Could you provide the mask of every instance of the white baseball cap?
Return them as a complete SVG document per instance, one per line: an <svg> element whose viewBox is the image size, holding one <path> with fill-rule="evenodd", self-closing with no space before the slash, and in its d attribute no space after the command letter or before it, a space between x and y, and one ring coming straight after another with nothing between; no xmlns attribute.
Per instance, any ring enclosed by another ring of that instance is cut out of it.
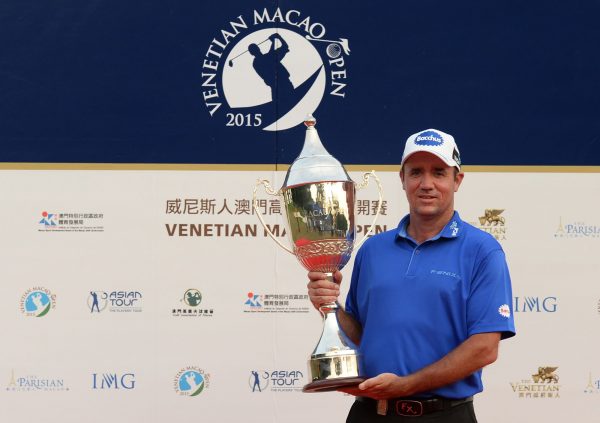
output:
<svg viewBox="0 0 600 423"><path fill-rule="evenodd" d="M461 163L459 151L453 136L436 129L428 129L414 134L409 137L406 142L401 165L402 166L411 155L417 152L427 152L435 155L445 162L448 166L455 167L460 170Z"/></svg>

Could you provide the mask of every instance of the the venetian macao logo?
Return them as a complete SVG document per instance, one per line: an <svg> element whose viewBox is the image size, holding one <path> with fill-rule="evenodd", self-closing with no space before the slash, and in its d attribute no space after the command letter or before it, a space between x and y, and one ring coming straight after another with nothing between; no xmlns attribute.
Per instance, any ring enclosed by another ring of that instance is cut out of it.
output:
<svg viewBox="0 0 600 423"><path fill-rule="evenodd" d="M298 10L270 9L266 8L237 16L216 32L205 53L201 73L203 99L211 118L222 120L224 125L235 127L254 127L269 131L278 131L291 128L303 122L308 114L315 112L325 96L343 99L347 85L346 61L350 53L349 40L328 35L324 24Z"/></svg>
<svg viewBox="0 0 600 423"><path fill-rule="evenodd" d="M499 241L506 240L506 231L507 233L506 218L502 214L506 209L494 209L490 208L484 210L483 216L478 216L478 221L475 225L480 229L487 232L493 236Z"/></svg>
<svg viewBox="0 0 600 423"><path fill-rule="evenodd" d="M560 398L560 392L559 377L556 373L557 367L545 366L543 367L538 367L537 372L531 375L531 379L524 379L519 382L511 383L510 384L514 393L518 395L519 398L548 399L553 399Z"/></svg>

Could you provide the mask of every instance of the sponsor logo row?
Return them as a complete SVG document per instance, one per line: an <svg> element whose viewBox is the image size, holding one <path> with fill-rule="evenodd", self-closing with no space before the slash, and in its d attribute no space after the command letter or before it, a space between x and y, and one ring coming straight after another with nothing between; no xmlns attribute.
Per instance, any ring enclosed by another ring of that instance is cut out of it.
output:
<svg viewBox="0 0 600 423"><path fill-rule="evenodd" d="M227 205L227 199L222 199L208 198L198 199L179 198L166 201L165 215L179 216L219 216L225 209L229 214L242 217L254 214L250 200L236 200L232 212ZM267 231L260 231L257 223L240 224L211 222L212 223L165 223L166 234L170 237L247 237L268 236ZM59 213L43 211L38 222L39 232L104 232L104 213ZM550 233L555 238L600 238L600 225L578 219L567 219L559 216L557 226ZM482 215L467 221L501 241L507 239L510 226L504 213L505 209L484 209ZM357 205L357 215L372 215L379 205L377 200L360 200ZM264 215L281 215L281 205L278 200L263 201L259 204ZM276 223L268 227L278 237L286 236L286 229ZM388 225L377 225L372 229L375 234L389 230ZM357 225L357 233L368 233L370 225ZM387 216L387 201L382 203L383 214ZM217 204L222 204L220 210Z"/></svg>
<svg viewBox="0 0 600 423"><path fill-rule="evenodd" d="M244 298L240 297L239 305L242 311L248 313L307 313L312 309L309 305L307 294L293 293L284 294L248 292ZM117 290L111 291L92 290L87 297L86 302L87 308L91 314L118 313L138 313L144 310L144 295L142 291ZM20 297L20 310L26 317L44 317L53 311L57 305L57 295L47 288L42 286L37 286L26 290ZM190 288L182 293L178 301L173 303L171 314L175 317L211 317L215 315L215 307L203 304L203 295L198 289Z"/></svg>
<svg viewBox="0 0 600 423"><path fill-rule="evenodd" d="M247 293L244 300L240 301L240 309L245 313L309 313L311 309L307 294L280 294L258 293L252 291ZM143 311L144 294L140 291L136 291L114 290L116 291L90 291L86 301L87 308L91 314L98 314L110 312L123 313L138 313ZM57 307L57 296L47 288L38 286L26 290L21 296L20 305L21 312L27 317L44 317ZM202 305L203 297L199 289L191 288L184 291L177 303L174 303L170 313L176 317L210 317L215 315L215 307ZM511 310L515 313L557 313L559 309L559 299L555 296L514 296ZM597 304L597 310L600 315L600 298Z"/></svg>
<svg viewBox="0 0 600 423"><path fill-rule="evenodd" d="M523 379L509 383L510 389L518 399L560 399L562 387L557 366L539 366L537 370ZM276 392L301 392L303 387L307 382L303 371L290 369L253 369L248 372L247 379L247 390L253 393ZM13 368L6 384L5 391L10 392L58 392L73 390L64 378L30 373L17 373ZM175 373L172 380L173 390L177 395L194 397L199 395L210 387L210 374L200 367L196 366L185 366ZM91 372L87 381L87 389L94 391L130 391L136 389L140 382L135 371L124 372ZM581 377L582 382L580 388L582 394L600 394L600 376L589 372L585 377Z"/></svg>

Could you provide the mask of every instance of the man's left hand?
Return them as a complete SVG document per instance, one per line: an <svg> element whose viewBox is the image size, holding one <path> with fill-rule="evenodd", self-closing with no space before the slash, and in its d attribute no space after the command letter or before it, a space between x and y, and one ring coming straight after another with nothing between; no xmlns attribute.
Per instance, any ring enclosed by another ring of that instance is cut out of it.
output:
<svg viewBox="0 0 600 423"><path fill-rule="evenodd" d="M411 395L410 388L406 377L401 377L391 373L384 373L375 377L368 379L357 386L359 387L339 389L341 391L356 396L361 396L368 397L379 400L380 399L386 399Z"/></svg>

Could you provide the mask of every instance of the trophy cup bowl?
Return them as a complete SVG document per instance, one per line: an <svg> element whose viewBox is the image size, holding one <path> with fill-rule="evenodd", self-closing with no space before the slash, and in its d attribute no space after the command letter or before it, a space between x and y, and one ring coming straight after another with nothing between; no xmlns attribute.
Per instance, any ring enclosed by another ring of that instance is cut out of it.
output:
<svg viewBox="0 0 600 423"><path fill-rule="evenodd" d="M269 236L284 249L293 254L308 271L324 272L329 281L334 282L333 275L335 271L340 270L349 262L352 252L369 236L370 230L357 244L355 240L356 190L366 187L370 177L375 178L379 191L379 202L371 230L380 213L382 201L382 187L374 172L368 172L363 175L363 182L357 186L340 163L325 150L314 127L316 120L310 116L305 122L307 129L303 150L288 171L282 188L277 192L273 190L267 180L259 180L254 188L253 205L259 219ZM308 362L311 382L303 387L303 392L324 392L357 385L366 379L361 376L359 365L360 356L338 324L336 312L340 305L334 302L321 305L319 309L325 319L321 337ZM274 236L265 223L257 205L257 190L260 185L264 185L266 193L282 197L286 224L292 248L283 244Z"/></svg>

